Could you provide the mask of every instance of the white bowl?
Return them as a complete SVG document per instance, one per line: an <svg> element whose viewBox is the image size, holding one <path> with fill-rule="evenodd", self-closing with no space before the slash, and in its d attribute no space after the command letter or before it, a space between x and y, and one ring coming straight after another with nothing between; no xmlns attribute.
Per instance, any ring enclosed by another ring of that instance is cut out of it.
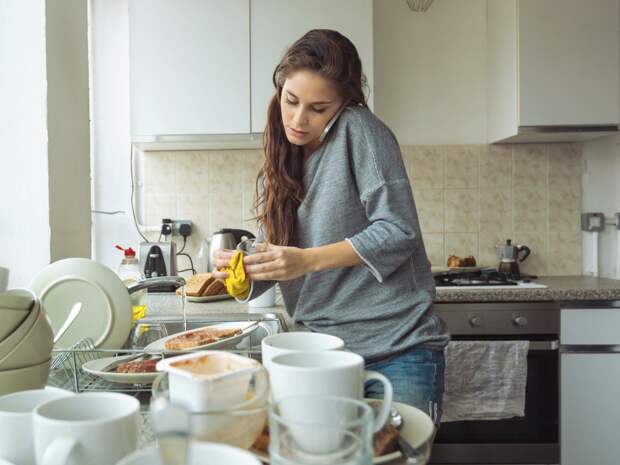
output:
<svg viewBox="0 0 620 465"><path fill-rule="evenodd" d="M252 454L244 450L223 444L203 443L190 443L189 450L188 465L199 465L207 463L210 465L261 465L261 462ZM117 465L161 465L161 462L158 449L152 448L148 448L137 451L123 458Z"/></svg>
<svg viewBox="0 0 620 465"><path fill-rule="evenodd" d="M19 391L34 389L39 389L44 387L47 381L51 359L49 359L41 363L31 366L15 369L0 371L0 395L8 394Z"/></svg>
<svg viewBox="0 0 620 465"><path fill-rule="evenodd" d="M53 331L45 313L44 309L40 306L35 322L28 331L13 347L7 354L0 359L0 370L7 370L30 366L41 363L50 358L53 346Z"/></svg>
<svg viewBox="0 0 620 465"><path fill-rule="evenodd" d="M20 324L20 325L2 340L0 342L0 360L7 356L32 328L39 316L40 310L40 306L37 301L34 308L30 311L24 320Z"/></svg>

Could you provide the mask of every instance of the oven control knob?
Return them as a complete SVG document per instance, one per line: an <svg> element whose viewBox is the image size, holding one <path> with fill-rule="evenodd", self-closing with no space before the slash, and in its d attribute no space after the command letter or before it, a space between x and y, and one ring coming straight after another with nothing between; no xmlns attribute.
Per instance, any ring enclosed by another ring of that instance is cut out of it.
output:
<svg viewBox="0 0 620 465"><path fill-rule="evenodd" d="M522 327L527 325L528 323L528 319L524 316L518 316L514 318L513 321L516 326L520 326Z"/></svg>
<svg viewBox="0 0 620 465"><path fill-rule="evenodd" d="M470 326L474 327L478 327L481 325L482 321L482 319L478 316L474 316L470 318L469 317L469 322Z"/></svg>

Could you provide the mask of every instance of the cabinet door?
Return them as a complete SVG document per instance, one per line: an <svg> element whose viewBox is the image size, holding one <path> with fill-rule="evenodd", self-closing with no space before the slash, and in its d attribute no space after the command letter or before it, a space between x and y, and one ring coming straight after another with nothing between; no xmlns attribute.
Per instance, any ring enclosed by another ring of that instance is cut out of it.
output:
<svg viewBox="0 0 620 465"><path fill-rule="evenodd" d="M620 441L618 435L618 426L620 419L620 403L618 397L620 390L620 353L610 354L561 354L561 465L582 465L586 464L607 465L618 465L620 456Z"/></svg>
<svg viewBox="0 0 620 465"><path fill-rule="evenodd" d="M519 126L599 124L617 124L619 120L620 63L619 2L615 0L520 0L518 4L520 97Z"/></svg>
<svg viewBox="0 0 620 465"><path fill-rule="evenodd" d="M367 77L370 94L369 104L372 108L373 55L372 0L314 0L310 1L294 0L253 0L251 4L251 46L252 132L263 132L266 122L267 106L275 91L272 81L273 72L287 47L309 30L319 28L335 29L350 39L356 47L361 58L363 70Z"/></svg>
<svg viewBox="0 0 620 465"><path fill-rule="evenodd" d="M131 0L129 4L130 24L130 91L132 136L175 134L208 134L249 133L250 127L249 0Z"/></svg>

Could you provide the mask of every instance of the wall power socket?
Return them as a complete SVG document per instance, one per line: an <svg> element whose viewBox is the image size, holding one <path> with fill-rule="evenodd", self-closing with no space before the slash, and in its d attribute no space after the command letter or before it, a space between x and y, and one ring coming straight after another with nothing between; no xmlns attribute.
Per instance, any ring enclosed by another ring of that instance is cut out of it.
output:
<svg viewBox="0 0 620 465"><path fill-rule="evenodd" d="M192 220L174 220L173 225L172 236L190 236L192 232Z"/></svg>

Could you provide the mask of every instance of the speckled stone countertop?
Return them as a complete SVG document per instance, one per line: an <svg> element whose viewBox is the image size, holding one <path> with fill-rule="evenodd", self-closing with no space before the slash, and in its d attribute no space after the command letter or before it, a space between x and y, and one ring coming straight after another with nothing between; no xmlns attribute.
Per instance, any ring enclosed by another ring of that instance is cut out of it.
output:
<svg viewBox="0 0 620 465"><path fill-rule="evenodd" d="M272 307L258 308L251 307L247 304L238 303L235 299L226 299L226 300L204 303L186 302L186 315L205 315L230 314L273 313L282 314L289 329L293 326L292 320L281 303L280 299L276 299L276 305ZM181 297L171 293L149 293L147 303L147 312L148 316L162 316L181 315L183 311L182 301Z"/></svg>
<svg viewBox="0 0 620 465"><path fill-rule="evenodd" d="M465 302L568 301L589 301L620 300L620 280L582 276L550 276L537 279L535 281L549 286L542 289L495 289L491 287L483 289L460 289L438 288L436 303ZM292 329L293 323L281 302L282 297L278 296L275 307L253 308L232 299L206 303L187 302L186 315L217 314L277 313L284 315L286 324ZM150 293L148 297L148 314L152 316L161 315L177 315L182 313L181 297L171 294L160 294Z"/></svg>
<svg viewBox="0 0 620 465"><path fill-rule="evenodd" d="M460 289L438 288L436 302L440 303L459 302L492 302L515 301L571 301L580 300L587 301L620 300L620 280L593 277L589 276L549 276L537 278L536 282L547 285L547 288L513 289L495 289L491 287L483 289Z"/></svg>

